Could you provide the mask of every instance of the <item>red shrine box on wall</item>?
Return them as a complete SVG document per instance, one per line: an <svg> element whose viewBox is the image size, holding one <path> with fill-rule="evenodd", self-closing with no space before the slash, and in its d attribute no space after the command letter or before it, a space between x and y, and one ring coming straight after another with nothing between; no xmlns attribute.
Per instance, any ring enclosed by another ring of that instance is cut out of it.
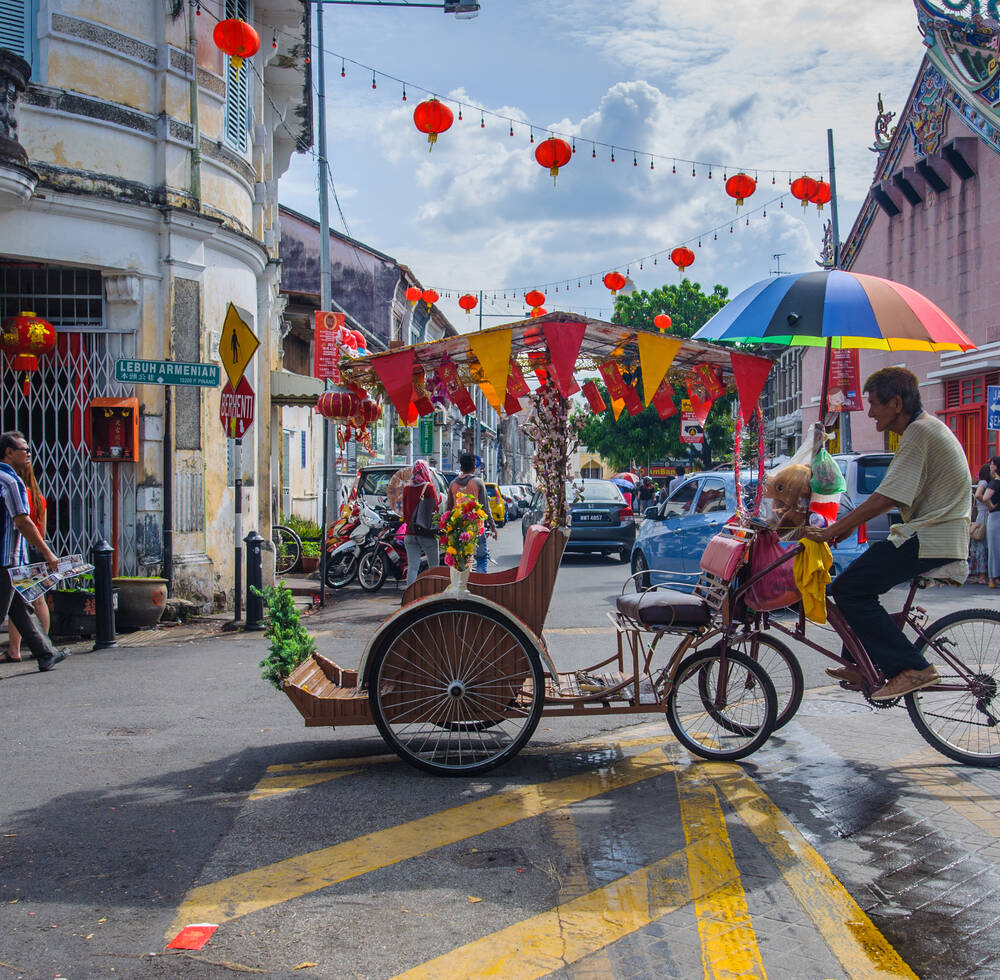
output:
<svg viewBox="0 0 1000 980"><path fill-rule="evenodd" d="M96 398L91 400L88 408L90 427L91 460L114 462L137 461L139 448L139 409L138 398L128 398Z"/></svg>

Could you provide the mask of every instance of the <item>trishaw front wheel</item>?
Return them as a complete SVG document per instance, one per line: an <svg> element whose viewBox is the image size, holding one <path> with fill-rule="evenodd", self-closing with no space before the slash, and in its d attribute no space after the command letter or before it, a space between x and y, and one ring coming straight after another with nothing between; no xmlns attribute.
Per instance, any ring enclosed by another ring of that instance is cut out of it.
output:
<svg viewBox="0 0 1000 980"><path fill-rule="evenodd" d="M667 720L675 737L694 754L710 760L731 761L740 759L756 751L774 731L777 715L777 700L773 684L764 669L746 655L730 649L723 654L719 647L692 654L680 664L667 698L666 709Z"/></svg>
<svg viewBox="0 0 1000 980"><path fill-rule="evenodd" d="M940 683L905 695L905 703L912 722L924 739L942 754L963 764L990 767L1000 766L1000 611L985 609L956 611L939 619L925 630L926 641L921 637L916 648L939 671Z"/></svg>
<svg viewBox="0 0 1000 980"><path fill-rule="evenodd" d="M439 775L469 775L485 772L513 758L530 739L541 715L544 698L544 677L539 654L529 636L505 613L456 598L417 609L405 616L371 655L368 677L369 703L374 722L388 745L405 761L418 768Z"/></svg>

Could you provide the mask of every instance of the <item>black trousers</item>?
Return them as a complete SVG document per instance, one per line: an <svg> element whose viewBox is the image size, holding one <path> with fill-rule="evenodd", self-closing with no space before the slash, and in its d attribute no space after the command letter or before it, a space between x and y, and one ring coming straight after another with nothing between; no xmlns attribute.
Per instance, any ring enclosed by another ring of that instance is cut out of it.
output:
<svg viewBox="0 0 1000 980"><path fill-rule="evenodd" d="M918 558L919 545L917 536L913 536L898 548L887 540L874 543L842 572L831 585L829 591L836 604L872 659L882 670L888 679L906 669L923 669L930 665L917 651L877 598L899 584L954 560L950 558Z"/></svg>
<svg viewBox="0 0 1000 980"><path fill-rule="evenodd" d="M42 629L33 609L13 587L8 569L3 567L0 571L0 620L6 614L21 634L23 641L37 658L44 660L56 653L56 649Z"/></svg>

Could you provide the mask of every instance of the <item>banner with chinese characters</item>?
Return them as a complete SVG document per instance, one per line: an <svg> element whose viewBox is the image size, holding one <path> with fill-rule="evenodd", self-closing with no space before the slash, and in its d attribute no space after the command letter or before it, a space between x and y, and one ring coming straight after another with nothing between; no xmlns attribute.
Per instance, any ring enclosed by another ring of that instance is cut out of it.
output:
<svg viewBox="0 0 1000 980"><path fill-rule="evenodd" d="M860 388L859 349L835 349L830 352L830 364L828 382L828 411L859 411L864 409Z"/></svg>
<svg viewBox="0 0 1000 980"><path fill-rule="evenodd" d="M330 379L334 384L341 385L341 378L338 364L341 352L339 338L342 334L345 322L345 314L325 311L315 311L314 355L313 376L321 380Z"/></svg>

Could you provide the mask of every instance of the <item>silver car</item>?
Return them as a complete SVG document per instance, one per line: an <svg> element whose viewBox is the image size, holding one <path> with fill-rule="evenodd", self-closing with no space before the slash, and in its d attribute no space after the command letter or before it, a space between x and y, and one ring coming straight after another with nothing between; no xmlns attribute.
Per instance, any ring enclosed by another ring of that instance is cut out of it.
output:
<svg viewBox="0 0 1000 980"><path fill-rule="evenodd" d="M847 485L847 493L856 507L868 499L878 488L893 458L893 452L839 453L833 457L844 475ZM902 522L898 510L894 509L867 522L868 543L872 543L886 539L892 524Z"/></svg>

